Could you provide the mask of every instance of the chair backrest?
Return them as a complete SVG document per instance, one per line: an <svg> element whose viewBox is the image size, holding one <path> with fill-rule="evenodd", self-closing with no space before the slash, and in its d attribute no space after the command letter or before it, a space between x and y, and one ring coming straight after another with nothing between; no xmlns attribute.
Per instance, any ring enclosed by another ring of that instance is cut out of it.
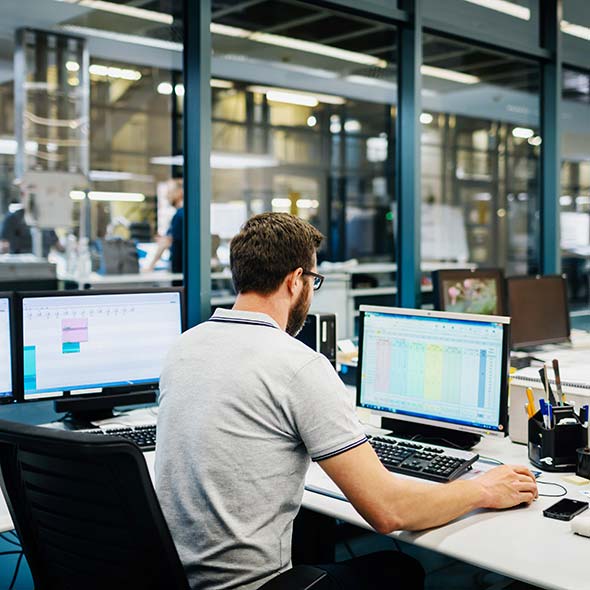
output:
<svg viewBox="0 0 590 590"><path fill-rule="evenodd" d="M141 451L131 442L118 438L63 431L20 424L0 420L0 483L30 568L37 590L94 589L113 590L134 588L188 590L189 586L170 533L161 510Z"/></svg>

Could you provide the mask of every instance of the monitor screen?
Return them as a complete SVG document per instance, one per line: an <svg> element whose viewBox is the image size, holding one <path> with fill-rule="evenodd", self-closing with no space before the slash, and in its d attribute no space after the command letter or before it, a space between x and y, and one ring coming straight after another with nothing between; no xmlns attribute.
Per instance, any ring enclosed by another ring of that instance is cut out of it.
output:
<svg viewBox="0 0 590 590"><path fill-rule="evenodd" d="M505 315L504 294L504 280L502 271L498 269L482 270L466 270L442 270L433 272L433 285L435 304L439 310L452 312L491 315Z"/></svg>
<svg viewBox="0 0 590 590"><path fill-rule="evenodd" d="M157 384L164 359L171 345L182 332L181 290L91 294L91 292L45 296L22 296L22 328L23 346L22 369L24 400L59 396L64 391L75 393L96 393L96 389Z"/></svg>
<svg viewBox="0 0 590 590"><path fill-rule="evenodd" d="M385 417L477 433L504 433L506 429L507 400L508 334L509 318L493 316L476 316L462 314L393 308L361 306L361 330L360 334L358 406L376 411Z"/></svg>
<svg viewBox="0 0 590 590"><path fill-rule="evenodd" d="M12 379L12 356L11 319L10 312L11 314L10 300L8 297L0 296L0 402L5 401L13 396Z"/></svg>
<svg viewBox="0 0 590 590"><path fill-rule="evenodd" d="M570 334L569 310L566 281L564 277L557 275L550 276L512 277L507 280L508 303L512 320L511 332L513 348L519 348L551 343L563 342L569 340Z"/></svg>

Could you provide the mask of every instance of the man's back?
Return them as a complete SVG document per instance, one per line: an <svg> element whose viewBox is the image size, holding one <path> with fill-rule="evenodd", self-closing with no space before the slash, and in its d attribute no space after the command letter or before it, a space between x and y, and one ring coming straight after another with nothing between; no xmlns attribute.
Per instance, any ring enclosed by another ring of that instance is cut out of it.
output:
<svg viewBox="0 0 590 590"><path fill-rule="evenodd" d="M363 442L365 437L343 392L343 386L326 359L283 332L268 315L221 310L212 319L183 335L170 354L162 374L156 466L157 491L192 587L200 589L255 588L290 565L292 522L300 506L304 480L310 457L318 459Z"/></svg>

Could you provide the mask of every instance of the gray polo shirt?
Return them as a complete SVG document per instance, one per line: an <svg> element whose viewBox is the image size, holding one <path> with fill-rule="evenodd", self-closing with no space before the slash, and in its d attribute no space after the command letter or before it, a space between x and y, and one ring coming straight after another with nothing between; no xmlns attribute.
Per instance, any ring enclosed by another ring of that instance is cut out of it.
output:
<svg viewBox="0 0 590 590"><path fill-rule="evenodd" d="M274 320L265 314L218 309L210 320L184 333L169 352L161 377L156 456L156 490L192 589L219 590L233 588L252 590L290 566L292 523L300 507L309 461L328 458L366 442L366 437L340 379L326 358L282 331Z"/></svg>

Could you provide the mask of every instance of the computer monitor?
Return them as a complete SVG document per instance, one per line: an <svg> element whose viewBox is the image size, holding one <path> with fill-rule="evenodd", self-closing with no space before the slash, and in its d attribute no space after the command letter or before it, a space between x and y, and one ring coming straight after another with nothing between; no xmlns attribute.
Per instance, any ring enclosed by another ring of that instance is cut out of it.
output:
<svg viewBox="0 0 590 590"><path fill-rule="evenodd" d="M504 277L501 269L445 269L432 272L434 300L434 305L437 310L461 313L483 314L490 315L506 315Z"/></svg>
<svg viewBox="0 0 590 590"><path fill-rule="evenodd" d="M368 306L360 306L359 361L357 388L357 406L369 410L382 418L382 427L393 429L394 435L448 441L455 445L468 448L477 442L482 434L507 435L509 332L510 318L423 310Z"/></svg>
<svg viewBox="0 0 590 590"><path fill-rule="evenodd" d="M149 398L153 399L165 357L172 343L182 333L182 288L168 288L136 291L103 292L87 291L20 294L20 321L22 340L22 354L19 365L23 401L65 397L56 405L57 411L108 413L115 406L146 401L139 393L151 392ZM64 404L65 398L73 395L77 397ZM98 400L93 394L103 394Z"/></svg>
<svg viewBox="0 0 590 590"><path fill-rule="evenodd" d="M13 332L12 328L13 322L11 301L12 297L7 293L0 293L0 404L13 401L13 365L14 361L13 350Z"/></svg>
<svg viewBox="0 0 590 590"><path fill-rule="evenodd" d="M513 348L522 348L531 347L543 344L566 342L570 339L570 322L566 278L560 275L550 275L548 276L527 276L511 277L507 279L507 287L509 311L512 318L512 324L511 328Z"/></svg>

